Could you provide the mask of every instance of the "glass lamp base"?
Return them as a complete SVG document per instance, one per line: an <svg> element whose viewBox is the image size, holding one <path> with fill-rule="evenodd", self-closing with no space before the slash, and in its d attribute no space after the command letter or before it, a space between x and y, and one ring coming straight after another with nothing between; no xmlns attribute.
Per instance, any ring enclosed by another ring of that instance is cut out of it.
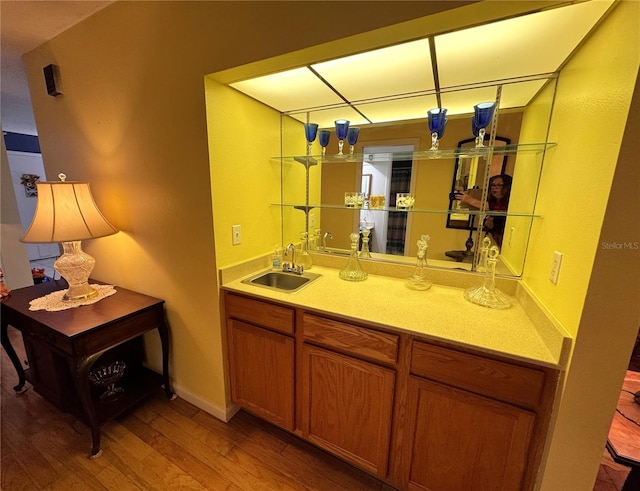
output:
<svg viewBox="0 0 640 491"><path fill-rule="evenodd" d="M81 241L73 241L69 242L62 242L63 249L63 253L54 263L54 269L68 282L69 286L63 297L63 301L70 301L91 298L98 294L97 290L90 286L88 282L89 277L95 265L95 259L83 251L81 247Z"/></svg>

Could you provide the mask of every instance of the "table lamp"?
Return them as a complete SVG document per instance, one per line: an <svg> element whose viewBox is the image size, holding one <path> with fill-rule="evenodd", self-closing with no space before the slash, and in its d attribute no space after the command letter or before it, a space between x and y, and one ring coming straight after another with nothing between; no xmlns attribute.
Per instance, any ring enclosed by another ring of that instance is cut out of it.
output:
<svg viewBox="0 0 640 491"><path fill-rule="evenodd" d="M35 214L29 229L20 240L26 243L62 243L63 253L54 263L54 268L70 285L63 297L63 302L91 298L98 294L97 290L89 285L88 280L95 264L95 259L81 250L81 240L97 238L117 233L117 229L110 224L98 209L92 196L87 182L67 181L65 174L59 174L60 181L48 182L37 182L37 191L38 199Z"/></svg>

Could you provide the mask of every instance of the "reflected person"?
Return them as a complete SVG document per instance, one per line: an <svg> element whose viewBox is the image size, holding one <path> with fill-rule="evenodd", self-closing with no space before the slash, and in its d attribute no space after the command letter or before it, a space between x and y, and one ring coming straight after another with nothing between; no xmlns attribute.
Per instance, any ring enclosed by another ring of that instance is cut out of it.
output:
<svg viewBox="0 0 640 491"><path fill-rule="evenodd" d="M512 177L506 174L493 175L489 180L489 186L490 190L487 201L489 211L493 211L506 212L508 207L512 184ZM506 221L506 216L486 216L484 222L484 230L488 231L497 245L501 248L503 240ZM480 200L471 196L465 191L455 191L455 199L479 209L483 206Z"/></svg>

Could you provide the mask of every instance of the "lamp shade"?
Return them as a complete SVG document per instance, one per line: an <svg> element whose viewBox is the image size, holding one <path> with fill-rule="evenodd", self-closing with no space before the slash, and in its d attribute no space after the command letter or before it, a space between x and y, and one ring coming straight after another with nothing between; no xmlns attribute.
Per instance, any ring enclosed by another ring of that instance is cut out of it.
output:
<svg viewBox="0 0 640 491"><path fill-rule="evenodd" d="M117 229L110 224L98 209L93 199L87 182L62 181L56 182L37 182L38 199L35 214L31 224L21 241L28 243L47 243L76 241L101 237L117 233Z"/></svg>

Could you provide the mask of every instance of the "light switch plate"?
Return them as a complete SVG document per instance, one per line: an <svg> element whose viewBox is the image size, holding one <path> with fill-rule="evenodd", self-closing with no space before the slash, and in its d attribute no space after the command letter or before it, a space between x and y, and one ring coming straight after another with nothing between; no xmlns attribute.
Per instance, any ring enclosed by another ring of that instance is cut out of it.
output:
<svg viewBox="0 0 640 491"><path fill-rule="evenodd" d="M551 267L549 274L549 279L553 284L557 284L561 265L563 256L563 254L557 251L554 251L553 256Z"/></svg>
<svg viewBox="0 0 640 491"><path fill-rule="evenodd" d="M237 245L241 244L241 226L239 225L233 225L232 228L232 243L233 245Z"/></svg>

